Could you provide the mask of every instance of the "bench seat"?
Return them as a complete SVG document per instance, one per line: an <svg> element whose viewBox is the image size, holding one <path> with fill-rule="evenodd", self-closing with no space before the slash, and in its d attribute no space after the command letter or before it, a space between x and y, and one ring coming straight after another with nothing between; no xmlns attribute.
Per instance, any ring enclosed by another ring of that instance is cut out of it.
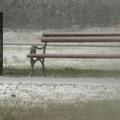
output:
<svg viewBox="0 0 120 120"><path fill-rule="evenodd" d="M86 58L87 59L94 58L98 59L96 58L101 59L120 59L120 54L28 54L27 57L32 58L42 58L40 59L45 58Z"/></svg>

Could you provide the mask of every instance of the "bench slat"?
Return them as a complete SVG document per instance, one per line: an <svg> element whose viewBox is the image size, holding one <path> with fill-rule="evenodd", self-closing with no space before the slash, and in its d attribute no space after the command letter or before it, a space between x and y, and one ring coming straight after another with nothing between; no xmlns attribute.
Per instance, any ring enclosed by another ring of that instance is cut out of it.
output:
<svg viewBox="0 0 120 120"><path fill-rule="evenodd" d="M41 38L41 42L120 42L120 37L116 36L118 37L113 36L115 37L43 37Z"/></svg>
<svg viewBox="0 0 120 120"><path fill-rule="evenodd" d="M28 57L43 58L87 58L87 59L91 58L106 59L119 59L120 58L120 54L30 54L26 56Z"/></svg>
<svg viewBox="0 0 120 120"><path fill-rule="evenodd" d="M120 36L120 33L87 33L73 32L50 32L46 33L43 33L43 37L78 37L82 36L80 37L85 36L97 36L95 37L99 36L97 37L102 36Z"/></svg>

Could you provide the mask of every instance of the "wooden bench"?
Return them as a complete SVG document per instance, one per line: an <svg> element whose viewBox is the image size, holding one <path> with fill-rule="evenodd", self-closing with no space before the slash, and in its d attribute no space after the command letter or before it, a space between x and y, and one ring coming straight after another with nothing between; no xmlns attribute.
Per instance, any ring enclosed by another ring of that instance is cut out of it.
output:
<svg viewBox="0 0 120 120"><path fill-rule="evenodd" d="M30 75L32 76L34 66L37 61L40 61L42 65L43 73L45 76L45 67L44 63L46 58L74 58L93 59L120 59L120 54L46 54L46 48L49 42L50 43L54 43L58 42L59 43L67 43L69 46L69 43L82 43L86 42L91 43L101 42L106 43L120 42L120 34L118 33L87 33L43 33L41 40L42 43L44 43L42 47L38 47L35 45L32 46L30 50L30 54L27 55L28 58L30 58L31 70L31 71ZM37 48L44 51L40 54L36 53Z"/></svg>

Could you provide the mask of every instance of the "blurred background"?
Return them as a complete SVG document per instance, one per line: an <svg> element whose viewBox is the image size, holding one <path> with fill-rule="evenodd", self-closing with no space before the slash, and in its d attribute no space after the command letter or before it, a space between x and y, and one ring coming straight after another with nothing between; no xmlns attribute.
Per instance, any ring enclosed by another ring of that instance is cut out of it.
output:
<svg viewBox="0 0 120 120"><path fill-rule="evenodd" d="M1 0L0 3L0 9L4 14L4 28L24 28L41 29L39 30L47 29L51 29L70 28L78 28L99 27L120 27L120 9L119 4L120 6L120 1L118 0L68 0Z"/></svg>
<svg viewBox="0 0 120 120"><path fill-rule="evenodd" d="M17 67L21 68L30 66L29 61L26 57L32 44L37 44L41 46L42 45L40 41L43 32L50 31L67 32L71 31L78 32L100 32L106 32L115 33L120 32L120 2L119 0L113 1L115 0L0 0L0 11L2 11L4 15L3 20L4 18L4 31L3 35L4 43L4 65L7 69L7 67ZM91 60L93 59L87 60L71 60L55 59L53 62L53 59L48 59L46 63L47 67L71 67L83 69L112 69L117 70L115 69L120 69L120 60ZM111 46L103 47L101 46L105 43L100 44L99 42L100 48L96 45L91 47L84 43L82 44L78 44L77 43L78 47L71 46L70 48L66 47L56 47L51 45L47 48L47 52L53 52L57 53L61 52L72 53L119 53L120 49L120 45L116 42L117 47L114 47L114 44L111 44Z"/></svg>

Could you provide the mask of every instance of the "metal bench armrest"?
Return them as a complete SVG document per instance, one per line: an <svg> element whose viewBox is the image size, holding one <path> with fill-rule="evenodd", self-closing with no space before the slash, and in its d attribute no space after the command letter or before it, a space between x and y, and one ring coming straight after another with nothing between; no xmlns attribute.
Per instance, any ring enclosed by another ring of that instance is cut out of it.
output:
<svg viewBox="0 0 120 120"><path fill-rule="evenodd" d="M30 49L30 54L36 54L37 50L43 50L44 48L44 46L39 47L35 45L32 45Z"/></svg>

